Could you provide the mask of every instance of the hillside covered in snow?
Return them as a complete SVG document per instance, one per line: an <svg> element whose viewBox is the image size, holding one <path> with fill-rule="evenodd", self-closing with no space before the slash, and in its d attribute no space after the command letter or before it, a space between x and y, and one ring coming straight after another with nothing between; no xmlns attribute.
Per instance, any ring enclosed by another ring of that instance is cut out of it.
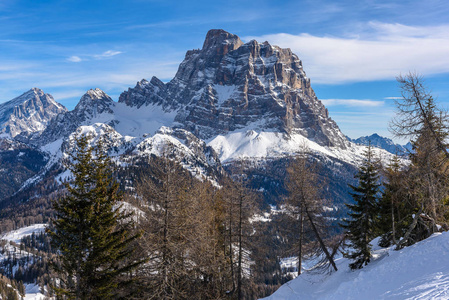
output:
<svg viewBox="0 0 449 300"><path fill-rule="evenodd" d="M338 271L330 274L317 273L311 270L286 283L272 295L263 300L284 300L315 299L326 300L413 299L449 299L449 232L436 233L429 238L399 251L395 251L391 248L381 248L376 245L376 239L373 243L374 249L372 262L360 270L351 271L347 265L351 262L345 258L336 260Z"/></svg>

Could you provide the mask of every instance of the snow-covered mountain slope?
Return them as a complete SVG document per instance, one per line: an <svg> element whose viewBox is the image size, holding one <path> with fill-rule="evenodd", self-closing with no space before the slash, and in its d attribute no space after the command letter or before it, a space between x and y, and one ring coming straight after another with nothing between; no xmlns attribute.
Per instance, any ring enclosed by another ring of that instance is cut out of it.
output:
<svg viewBox="0 0 449 300"><path fill-rule="evenodd" d="M175 158L194 176L201 180L207 179L214 183L223 172L220 161L214 150L203 141L184 129L154 126L152 129L159 128L153 135L149 134L138 135L137 137L127 135L123 135L117 131L112 126L102 123L95 123L91 125L81 125L66 138L62 138L41 147L41 151L48 154L50 158L45 167L37 174L29 179L23 184L22 189L32 185L40 181L45 177L47 172L55 167L63 167L64 163L69 159L69 154L74 151L75 137L85 135L89 136L89 142L92 146L100 139L104 141L104 146L110 157L119 165L126 165L135 158L148 158L152 155L161 156L166 156L172 159ZM68 179L70 172L66 171L56 177L57 181L60 179ZM122 132L127 133L135 127L128 127Z"/></svg>
<svg viewBox="0 0 449 300"><path fill-rule="evenodd" d="M217 152L222 163L226 163L234 160L255 158L260 159L264 158L269 159L287 157L296 155L302 152L308 152L325 157L335 158L348 163L359 165L363 160L363 153L366 149L366 146L348 142L345 148L323 146L315 142L308 139L300 134L288 134L279 132L261 131L257 131L250 129L245 131L241 130L231 132L226 135L219 135L209 140L208 145L212 147ZM380 148L373 148L374 154L384 162L389 162L394 155Z"/></svg>
<svg viewBox="0 0 449 300"><path fill-rule="evenodd" d="M59 114L56 118L53 119L47 128L43 131L41 135L33 137L30 142L36 145L41 146L46 145L62 138L66 138L80 126L93 124L98 122L107 123L111 121L113 112L111 108L114 104L114 101L105 93L99 89L91 89L84 94L75 108L71 111Z"/></svg>
<svg viewBox="0 0 449 300"><path fill-rule="evenodd" d="M294 157L305 151L318 165L318 175L321 181L326 183L326 188L322 190L322 197L332 202L342 214L347 209L344 203L352 201L350 194L351 190L348 184L356 185L357 181L354 177L358 168L365 159L364 153L368 147L348 142L346 148L324 146L310 140L298 133L289 134L275 131L263 131L253 129L237 130L224 135L219 135L207 141L217 154L221 162L228 171L232 173L234 169L238 169L243 165L247 169L245 170L247 181L251 187L262 192L267 203L277 205L287 194L285 187L286 170ZM374 155L381 160L384 165L389 165L394 155L380 148L373 148Z"/></svg>
<svg viewBox="0 0 449 300"><path fill-rule="evenodd" d="M19 96L7 102L0 104L0 132L8 134L12 137L22 134L27 135L43 131L51 120L59 114L68 110L65 107L55 101L51 95L45 93L41 90L37 88L33 88Z"/></svg>
<svg viewBox="0 0 449 300"><path fill-rule="evenodd" d="M31 140L31 143L43 147L60 139L64 139L77 130L81 126L89 126L97 123L101 123L113 127L119 134L133 138L139 138L143 139L145 136L152 135L162 126L173 126L175 114L163 110L160 106L153 104L145 104L137 108L123 103L114 102L107 94L99 89L90 90L83 95L74 110L58 115L41 135Z"/></svg>
<svg viewBox="0 0 449 300"><path fill-rule="evenodd" d="M221 163L213 148L209 147L205 142L186 130L178 128L174 129L166 127L161 127L154 135L144 140L135 147L134 154L140 157L153 155L160 156L167 156L167 154L176 156L183 166L194 176L201 180L208 178L213 182L222 171L221 167Z"/></svg>
<svg viewBox="0 0 449 300"><path fill-rule="evenodd" d="M22 238L31 236L32 235L38 235L44 231L47 224L35 224L33 225L24 227L4 233L0 237L3 245L1 248L0 261L0 265L4 264L5 261L14 259L12 269L14 274L20 267L23 270L31 266L35 263L37 256L37 250L31 253L24 250L19 246L21 243ZM18 297L18 299L31 300L44 300L46 297L41 292L40 286L34 283L32 284L25 284L26 293L24 298Z"/></svg>
<svg viewBox="0 0 449 300"><path fill-rule="evenodd" d="M310 271L303 273L298 277L282 286L272 295L264 300L298 300L302 299L339 300L416 299L449 299L449 232L435 234L429 238L396 252L391 248L375 248L372 262L360 270L352 271L348 268L349 260L342 258L336 261L339 270L328 275L314 273Z"/></svg>

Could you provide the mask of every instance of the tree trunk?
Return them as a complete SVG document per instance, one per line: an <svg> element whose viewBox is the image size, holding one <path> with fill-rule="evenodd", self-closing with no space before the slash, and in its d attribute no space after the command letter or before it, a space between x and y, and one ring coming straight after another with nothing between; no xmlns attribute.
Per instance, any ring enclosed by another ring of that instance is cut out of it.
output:
<svg viewBox="0 0 449 300"><path fill-rule="evenodd" d="M234 256L232 244L232 222L233 218L232 209L232 202L229 207L229 255L231 272L232 284L232 289L230 293L231 295L235 292L236 288L235 283L234 264L233 256Z"/></svg>
<svg viewBox="0 0 449 300"><path fill-rule="evenodd" d="M397 245L396 236L395 222L394 211L394 201L392 196L391 199L391 209L392 227L392 241L394 245Z"/></svg>
<svg viewBox="0 0 449 300"><path fill-rule="evenodd" d="M419 211L415 216L412 223L409 227L406 233L402 239L399 242L396 247L396 250L398 250L402 248L404 244L408 241L409 238L411 233L416 226L417 225L419 216L422 212L423 208L421 207Z"/></svg>
<svg viewBox="0 0 449 300"><path fill-rule="evenodd" d="M243 197L244 196L240 195L239 204L239 226L238 230L239 234L239 244L238 265L238 273L237 286L238 300L244 299L242 297L242 257L243 253L242 242L242 238L243 232L242 227L243 215L242 217L243 203Z"/></svg>
<svg viewBox="0 0 449 300"><path fill-rule="evenodd" d="M303 206L301 206L300 211L299 222L300 232L299 243L298 262L298 277L301 273L302 267L302 245L304 230L304 217Z"/></svg>
<svg viewBox="0 0 449 300"><path fill-rule="evenodd" d="M332 257L329 253L323 241L320 236L316 227L314 223L310 213L307 208L306 206L305 209L305 210L312 227L312 229L314 232L320 244L320 245L328 260L336 271L338 270L334 261Z"/></svg>

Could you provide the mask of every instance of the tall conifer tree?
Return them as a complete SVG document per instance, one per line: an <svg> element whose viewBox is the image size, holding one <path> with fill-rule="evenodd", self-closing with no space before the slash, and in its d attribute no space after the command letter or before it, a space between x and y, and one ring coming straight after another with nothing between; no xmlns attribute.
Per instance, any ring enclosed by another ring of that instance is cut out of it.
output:
<svg viewBox="0 0 449 300"><path fill-rule="evenodd" d="M52 226L47 231L51 238L53 244L59 251L59 266L56 270L61 276L61 284L54 288L61 298L74 299L118 299L124 287L132 282L129 276L130 272L144 261L130 259L134 251L130 244L140 236L133 232L133 224L131 215L124 212L120 204L122 197L118 183L112 179L111 165L101 141L93 148L89 146L87 135L75 138L75 150L70 156L71 162L67 165L73 176L73 180L66 184L67 192L66 196L53 203L56 214L56 218L52 220Z"/></svg>
<svg viewBox="0 0 449 300"><path fill-rule="evenodd" d="M349 186L354 190L351 194L354 200L355 204L346 204L350 211L349 213L350 219L345 220L345 224L341 224L346 230L347 237L351 243L353 251L345 256L355 261L349 265L351 269L360 269L370 261L371 255L371 247L370 242L374 237L376 219L378 214L378 200L380 189L378 167L373 157L371 145L370 144L364 154L365 160L356 176L359 180L358 186Z"/></svg>

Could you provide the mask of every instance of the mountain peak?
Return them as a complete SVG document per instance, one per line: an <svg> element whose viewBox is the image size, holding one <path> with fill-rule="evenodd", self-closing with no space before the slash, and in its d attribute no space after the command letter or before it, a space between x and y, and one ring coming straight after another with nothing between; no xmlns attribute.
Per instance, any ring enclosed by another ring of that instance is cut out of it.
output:
<svg viewBox="0 0 449 300"><path fill-rule="evenodd" d="M36 87L34 87L32 88L28 91L25 93L23 94L35 94L40 95L44 94L43 90L40 89Z"/></svg>
<svg viewBox="0 0 449 300"><path fill-rule="evenodd" d="M13 99L2 104L0 105L2 106L19 105L26 101L27 101L36 97L41 96L45 94L41 89L37 88L31 88L31 89L25 92L19 96ZM52 98L50 94L49 96Z"/></svg>
<svg viewBox="0 0 449 300"><path fill-rule="evenodd" d="M225 31L221 29L212 29L208 31L202 50L214 49L218 49L215 54L219 54L224 55L230 51L235 50L240 47L243 43L238 36Z"/></svg>
<svg viewBox="0 0 449 300"><path fill-rule="evenodd" d="M83 97L85 96L89 96L90 99L94 100L107 98L111 99L110 98L105 92L98 88L94 88L96 89L91 89L87 91ZM111 100L112 102L112 99Z"/></svg>
<svg viewBox="0 0 449 300"><path fill-rule="evenodd" d="M94 115L99 114L105 111L112 113L110 106L114 104L114 103L110 96L100 89L96 87L95 89L91 89L86 92L81 98L74 110L79 114L83 114L87 112Z"/></svg>
<svg viewBox="0 0 449 300"><path fill-rule="evenodd" d="M96 118L100 118L104 115L106 115L106 120L113 113L114 101L105 92L98 88L94 88L87 91L81 98L79 102L73 110L69 111L64 114L60 114L57 118L53 119L51 124L46 129L38 139L32 141L37 145L44 145L55 141L60 138L69 136L72 132L76 131L79 126L90 123L97 123Z"/></svg>
<svg viewBox="0 0 449 300"><path fill-rule="evenodd" d="M327 110L317 98L303 69L300 59L289 48L284 49L266 42L261 44L254 40L244 44L238 36L221 29L211 29L206 35L203 48L187 51L184 61L180 65L174 78L167 85L154 78L149 84L147 80L139 83L135 87L121 94L119 101L137 107L152 103L171 111L178 110L175 121L201 138L208 139L219 134L223 134L248 127L262 129L268 129L289 134L300 134L322 145L346 147L346 140L335 122L329 118Z"/></svg>
<svg viewBox="0 0 449 300"><path fill-rule="evenodd" d="M60 104L54 101L53 97L49 94L45 94L41 89L34 87L21 95L7 102L0 104L0 124L2 127L1 132L7 133L14 137L22 133L26 135L43 131L51 120L59 114L65 112L66 108Z"/></svg>

